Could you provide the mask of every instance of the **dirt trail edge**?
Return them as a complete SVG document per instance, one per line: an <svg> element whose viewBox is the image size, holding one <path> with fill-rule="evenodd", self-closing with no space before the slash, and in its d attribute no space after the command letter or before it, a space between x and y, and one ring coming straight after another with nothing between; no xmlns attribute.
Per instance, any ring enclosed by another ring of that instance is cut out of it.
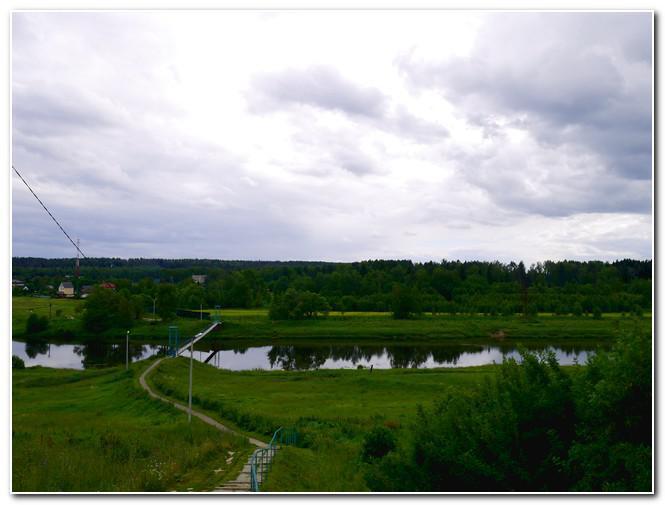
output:
<svg viewBox="0 0 665 505"><path fill-rule="evenodd" d="M176 408L186 413L189 411L187 406L155 393L146 382L146 377L166 358L160 358L144 371L139 378L139 382L142 388L152 397L170 404ZM223 486L215 489L215 491L250 491L249 478L249 459L238 476L233 480L224 484ZM212 418L202 413L192 409L192 415L209 425L221 431L235 434L241 436L245 436L231 429ZM251 437L246 437L250 443L260 448L266 448L268 444Z"/></svg>

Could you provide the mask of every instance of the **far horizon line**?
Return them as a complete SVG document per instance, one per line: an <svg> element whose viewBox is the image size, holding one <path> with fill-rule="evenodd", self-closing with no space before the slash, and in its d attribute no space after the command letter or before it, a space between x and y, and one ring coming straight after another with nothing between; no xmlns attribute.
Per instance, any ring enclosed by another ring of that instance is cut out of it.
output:
<svg viewBox="0 0 665 505"><path fill-rule="evenodd" d="M258 263L317 263L340 264L350 264L377 261L411 262L415 264L450 262L473 263L471 262L498 263L508 265L512 263L518 264L521 262L527 264L524 260L517 260L504 261L497 259L480 259L442 258L438 260L415 260L411 258L371 258L351 261L333 260L277 259L237 259L178 257L131 257L109 256L90 256L77 258L82 262L89 260L98 260L102 259L128 261L135 260L191 261L245 262ZM624 257L609 260L603 259L546 259L529 263L529 265L545 264L547 262L572 262L587 263L594 262L611 263L625 261L653 261L652 257L646 258ZM49 257L33 256L12 256L12 260L19 259L58 260L77 260L76 256Z"/></svg>

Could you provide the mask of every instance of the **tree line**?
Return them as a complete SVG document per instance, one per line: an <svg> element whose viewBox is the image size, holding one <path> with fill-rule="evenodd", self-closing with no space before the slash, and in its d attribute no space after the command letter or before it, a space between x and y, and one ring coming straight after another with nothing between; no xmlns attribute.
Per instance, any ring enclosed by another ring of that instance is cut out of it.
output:
<svg viewBox="0 0 665 505"><path fill-rule="evenodd" d="M245 308L269 307L287 298L299 303L304 299L326 310L343 311L402 311L408 315L420 312L505 314L547 312L566 314L643 311L651 309L652 260L625 260L610 262L548 261L527 267L522 263L510 263L471 261L449 261L418 263L406 260L372 260L353 263L291 262L251 262L211 260L97 259L82 259L80 285L111 281L128 294L143 296L142 309L150 312L155 296L162 312L167 314L172 309L167 302L174 300L177 308L196 309L200 307ZM75 282L72 272L73 260L55 259L13 258L13 276L25 282L32 292L50 292L45 286L56 287L66 274ZM192 275L207 275L205 284L193 283Z"/></svg>

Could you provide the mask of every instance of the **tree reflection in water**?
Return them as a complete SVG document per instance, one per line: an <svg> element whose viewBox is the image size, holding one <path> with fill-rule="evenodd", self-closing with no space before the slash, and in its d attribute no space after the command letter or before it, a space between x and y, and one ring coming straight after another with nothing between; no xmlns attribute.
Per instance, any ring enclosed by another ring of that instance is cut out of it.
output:
<svg viewBox="0 0 665 505"><path fill-rule="evenodd" d="M43 354L47 354L49 345L47 342L39 340L29 340L25 342L25 351L28 357L34 359L38 355Z"/></svg>
<svg viewBox="0 0 665 505"><path fill-rule="evenodd" d="M126 363L126 348L125 344L110 344L94 342L86 344L74 346L74 353L83 358L82 363L85 368L107 366L117 366ZM165 346L153 345L129 345L129 353L130 361L134 361L153 354L164 354L166 350Z"/></svg>
<svg viewBox="0 0 665 505"><path fill-rule="evenodd" d="M317 368L324 364L330 354L330 348L323 346L312 347L290 346L273 346L268 353L268 358L271 368L279 367L284 370L305 370Z"/></svg>
<svg viewBox="0 0 665 505"><path fill-rule="evenodd" d="M345 362L354 366L362 362L367 363L386 357L392 368L417 368L431 360L440 365L455 365L463 354L474 353L479 353L484 350L482 346L464 345L431 346L415 345L411 346L399 345L334 345L303 346L299 345L286 345L272 346L268 352L268 360L271 368L277 368L285 370L305 370L319 368L329 360L336 362Z"/></svg>

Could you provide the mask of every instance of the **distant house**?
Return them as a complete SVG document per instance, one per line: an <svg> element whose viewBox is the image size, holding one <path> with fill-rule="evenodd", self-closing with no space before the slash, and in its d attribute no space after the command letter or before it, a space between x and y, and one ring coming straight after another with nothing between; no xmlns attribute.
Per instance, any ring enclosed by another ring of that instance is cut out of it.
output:
<svg viewBox="0 0 665 505"><path fill-rule="evenodd" d="M17 279L13 279L12 282L12 290L21 291L27 292L29 289L27 285L22 281Z"/></svg>
<svg viewBox="0 0 665 505"><path fill-rule="evenodd" d="M72 298L75 296L73 283L66 281L65 282L61 282L58 288L58 297Z"/></svg>
<svg viewBox="0 0 665 505"><path fill-rule="evenodd" d="M108 282L104 282L99 285L101 288L106 289L114 290L116 289L116 285L114 283Z"/></svg>
<svg viewBox="0 0 665 505"><path fill-rule="evenodd" d="M206 282L207 276L205 275L192 275L192 279L195 283L199 284L203 284Z"/></svg>

